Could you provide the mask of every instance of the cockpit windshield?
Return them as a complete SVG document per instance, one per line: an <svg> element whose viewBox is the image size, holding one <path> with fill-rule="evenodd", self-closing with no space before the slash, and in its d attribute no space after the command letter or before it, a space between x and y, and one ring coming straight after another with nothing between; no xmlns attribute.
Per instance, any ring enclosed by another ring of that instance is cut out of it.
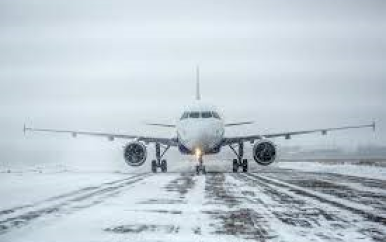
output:
<svg viewBox="0 0 386 242"><path fill-rule="evenodd" d="M199 118L200 117L200 113L198 112L191 112L189 116L191 118Z"/></svg>
<svg viewBox="0 0 386 242"><path fill-rule="evenodd" d="M212 117L212 113L210 112L202 112L201 115L202 118L211 118Z"/></svg>
<svg viewBox="0 0 386 242"><path fill-rule="evenodd" d="M184 112L186 113L183 113L182 117L181 115L181 120L186 119L189 117L189 113L188 112Z"/></svg>
<svg viewBox="0 0 386 242"><path fill-rule="evenodd" d="M191 118L196 118L194 119L201 118L206 118L204 119L210 118L221 119L218 113L213 111L205 111L201 112L186 112L181 116L181 120Z"/></svg>
<svg viewBox="0 0 386 242"><path fill-rule="evenodd" d="M212 112L214 118L219 119L221 119L218 113L216 112Z"/></svg>

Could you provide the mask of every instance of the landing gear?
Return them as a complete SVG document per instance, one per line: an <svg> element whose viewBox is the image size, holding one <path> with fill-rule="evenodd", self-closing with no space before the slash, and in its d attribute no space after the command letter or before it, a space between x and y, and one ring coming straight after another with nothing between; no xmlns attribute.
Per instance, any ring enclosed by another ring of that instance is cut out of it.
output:
<svg viewBox="0 0 386 242"><path fill-rule="evenodd" d="M167 161L166 160L162 160L161 163L161 171L163 172L167 172Z"/></svg>
<svg viewBox="0 0 386 242"><path fill-rule="evenodd" d="M244 173L248 172L248 160L247 159L243 159L242 166L242 170Z"/></svg>
<svg viewBox="0 0 386 242"><path fill-rule="evenodd" d="M206 174L206 170L204 165L203 164L203 158L201 155L198 159L198 165L196 165L196 174L199 175L201 174L199 173L203 174Z"/></svg>
<svg viewBox="0 0 386 242"><path fill-rule="evenodd" d="M163 173L167 172L167 162L165 159L161 160L164 155L166 152L170 147L171 146L165 146L161 155L161 145L158 143L155 144L156 152L156 160L152 160L151 167L151 171L154 173L156 173L158 168L160 168Z"/></svg>
<svg viewBox="0 0 386 242"><path fill-rule="evenodd" d="M233 173L237 173L238 171L239 166L238 161L237 159L233 159Z"/></svg>
<svg viewBox="0 0 386 242"><path fill-rule="evenodd" d="M233 159L233 170L232 168L233 173L237 173L239 169L239 167L242 167L242 172L246 173L247 171L248 173L248 161L247 159L243 159L244 149L243 142L239 142L241 143L238 143L238 153L236 150L234 146L230 145L229 146L233 152L234 152L237 157L237 159Z"/></svg>
<svg viewBox="0 0 386 242"><path fill-rule="evenodd" d="M155 173L157 172L157 161L156 160L152 160L151 167L152 172Z"/></svg>

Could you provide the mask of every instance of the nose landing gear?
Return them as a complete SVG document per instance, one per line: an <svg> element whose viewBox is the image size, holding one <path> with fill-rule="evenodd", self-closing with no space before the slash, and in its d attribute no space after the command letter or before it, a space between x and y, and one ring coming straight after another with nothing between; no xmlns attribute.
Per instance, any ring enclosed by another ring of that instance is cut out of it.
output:
<svg viewBox="0 0 386 242"><path fill-rule="evenodd" d="M233 152L234 152L237 157L237 159L233 159L233 169L232 169L234 173L237 173L240 167L242 167L242 172L246 173L247 171L248 173L248 161L247 159L243 159L244 149L243 141L238 144L238 153L236 150L232 145L229 145L229 146Z"/></svg>
<svg viewBox="0 0 386 242"><path fill-rule="evenodd" d="M203 174L206 174L206 170L204 165L203 164L203 157L201 154L198 158L198 165L196 165L196 174L199 175L201 174L199 173Z"/></svg>
<svg viewBox="0 0 386 242"><path fill-rule="evenodd" d="M156 160L152 160L151 165L151 170L154 174L155 173L157 172L157 168L161 168L161 172L166 173L167 171L167 162L164 158L163 160L162 158L166 152L170 147L171 146L165 146L161 155L161 145L158 143L155 144L156 152Z"/></svg>

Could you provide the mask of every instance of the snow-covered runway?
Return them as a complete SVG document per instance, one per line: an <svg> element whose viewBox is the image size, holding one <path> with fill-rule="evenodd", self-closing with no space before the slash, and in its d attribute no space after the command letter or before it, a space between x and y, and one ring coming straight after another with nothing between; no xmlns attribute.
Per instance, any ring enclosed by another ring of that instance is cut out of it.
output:
<svg viewBox="0 0 386 242"><path fill-rule="evenodd" d="M92 174L90 180L73 179L80 174L68 172L54 174L60 182L60 186L53 184L51 189L44 188L38 199L33 193L34 181L46 178L52 178L53 174L36 174L30 175L1 174L4 186L9 179L14 183L19 179L30 179L23 186L19 185L15 192L23 190L23 194L6 194L7 189L1 188L0 241L158 241L386 241L386 184L385 180L367 178L338 174L295 170L286 168L273 167L256 173L239 174L227 173L209 173L205 176L196 176L192 173L144 174L130 174L108 173ZM33 194L28 194L29 185Z"/></svg>

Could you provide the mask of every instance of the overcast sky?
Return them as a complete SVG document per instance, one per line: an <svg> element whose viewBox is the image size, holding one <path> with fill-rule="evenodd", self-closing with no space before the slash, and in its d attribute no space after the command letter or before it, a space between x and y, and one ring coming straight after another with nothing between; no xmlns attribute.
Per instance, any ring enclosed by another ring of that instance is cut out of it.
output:
<svg viewBox="0 0 386 242"><path fill-rule="evenodd" d="M386 144L385 120L386 116L386 0L336 0L304 1L272 0L268 1L248 0L141 1L117 0L58 1L52 0L0 0L0 162L51 162L54 157L64 160L73 159L84 149L82 158L98 157L109 158L101 149L116 159L121 159L121 143L111 143L104 140L76 139L46 135L30 135L24 137L21 130L24 124L41 127L104 131L171 136L170 131L142 126L143 121L175 123L183 107L194 99L195 64L201 67L202 93L203 99L219 106L228 121L255 120L256 124L249 127L232 128L227 135L273 132L366 123L376 120L379 128L375 134L368 130L343 132L325 137L314 135L276 142L288 145L331 145L354 146L364 144Z"/></svg>

